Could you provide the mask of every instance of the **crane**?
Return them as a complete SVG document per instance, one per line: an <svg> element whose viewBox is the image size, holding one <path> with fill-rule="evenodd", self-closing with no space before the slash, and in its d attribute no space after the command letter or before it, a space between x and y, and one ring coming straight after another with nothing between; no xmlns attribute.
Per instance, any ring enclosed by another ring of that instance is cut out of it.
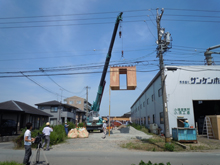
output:
<svg viewBox="0 0 220 165"><path fill-rule="evenodd" d="M106 59L102 74L99 86L98 85L98 90L97 94L96 99L93 103L93 104L87 118L86 127L88 131L99 130L103 131L102 130L102 119L103 118L99 117L99 113L102 97L104 91L105 83L106 83L105 79L109 64L111 57L111 55L115 39L118 28L120 21L122 21L122 16L123 12L121 12L117 17L114 28L110 44L106 58Z"/></svg>
<svg viewBox="0 0 220 165"><path fill-rule="evenodd" d="M215 49L220 47L220 43L219 45L213 46L208 48L204 54L204 55L206 58L206 64L208 65L212 65L213 63L212 59L211 54L220 54L220 52L213 52L209 50Z"/></svg>

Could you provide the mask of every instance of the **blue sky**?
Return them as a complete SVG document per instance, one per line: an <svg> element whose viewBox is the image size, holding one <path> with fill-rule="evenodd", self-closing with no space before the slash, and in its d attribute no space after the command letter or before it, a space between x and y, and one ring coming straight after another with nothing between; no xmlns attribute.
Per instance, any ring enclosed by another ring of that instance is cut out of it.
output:
<svg viewBox="0 0 220 165"><path fill-rule="evenodd" d="M137 88L133 91L111 91L111 114L115 116L119 116L129 111L131 106L158 71L151 70L158 70L159 59L156 56L156 39L157 33L155 17L156 15L156 8L164 8L164 14L161 21L161 26L171 33L173 39L171 51L164 54L165 65L204 65L204 52L209 47L219 44L220 29L220 1L216 0L209 1L199 0L186 0L182 1L178 0L141 0L137 1L125 0L77 0L40 0L36 1L32 0L0 0L0 68L2 73L0 74L0 102L11 100L21 101L34 106L34 104L53 100L61 99L61 91L59 85L72 93L63 90L62 94L63 98L76 95L86 98L86 86L90 86L89 93L89 101L92 103L95 99L101 76L101 73L80 74L52 76L36 76L30 77L33 81L25 77L1 77L16 75L22 76L21 71L25 75L37 74L40 75L60 73L58 74L89 72L98 72L102 71L103 66L110 42L115 20L120 11L124 12L121 26L122 34L122 39L117 34L112 54L110 65L120 64L124 63L127 65L136 65L137 69ZM108 73L106 77L106 85L100 110L100 115L107 115L109 110L109 80L110 74ZM47 71L44 73L27 73L23 71L39 70L40 67L46 70L51 69L52 71ZM215 63L219 65L220 55L213 55ZM53 71L62 68L69 70L62 71ZM4 72L19 72L15 74L7 74ZM120 56L123 49L124 57ZM40 86L32 82L37 82Z"/></svg>

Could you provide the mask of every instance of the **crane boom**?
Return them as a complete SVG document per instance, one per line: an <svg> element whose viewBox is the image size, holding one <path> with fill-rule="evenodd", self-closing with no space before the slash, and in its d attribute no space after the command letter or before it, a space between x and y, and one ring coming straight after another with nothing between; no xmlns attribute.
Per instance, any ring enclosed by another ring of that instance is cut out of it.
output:
<svg viewBox="0 0 220 165"><path fill-rule="evenodd" d="M92 107L91 108L92 111L89 112L89 117L87 118L86 129L89 131L97 130L101 130L102 132L102 119L103 118L99 117L99 113L102 97L104 91L105 83L106 83L105 79L109 64L111 57L111 55L114 44L115 39L119 24L122 19L122 16L123 12L121 12L117 17L114 28L110 44L106 58L105 64L103 70L97 94L96 99L93 103Z"/></svg>
<svg viewBox="0 0 220 165"><path fill-rule="evenodd" d="M91 109L94 111L98 112L99 111L102 98L102 95L104 91L105 83L105 79L109 64L110 60L113 47L117 31L119 24L122 19L122 16L123 12L121 12L117 17L115 25L113 32L112 37L109 48L106 58L105 64L103 70L102 75L98 89L98 90L97 94L96 99L93 104Z"/></svg>

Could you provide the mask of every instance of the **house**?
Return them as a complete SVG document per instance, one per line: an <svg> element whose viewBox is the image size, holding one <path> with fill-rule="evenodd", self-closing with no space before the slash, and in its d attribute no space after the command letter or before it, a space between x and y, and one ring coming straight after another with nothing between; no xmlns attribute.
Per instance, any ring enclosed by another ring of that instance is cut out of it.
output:
<svg viewBox="0 0 220 165"><path fill-rule="evenodd" d="M85 122L86 118L86 111L85 111L78 109L76 111L76 123L80 123Z"/></svg>
<svg viewBox="0 0 220 165"><path fill-rule="evenodd" d="M72 105L66 104L64 104L55 100L52 100L54 101L50 101L36 104L34 105L38 106L38 109L44 112L46 112L54 116L52 117L50 117L49 120L51 125L54 125L63 124L67 121L69 121L75 123L79 121L82 121L85 117L85 112Z"/></svg>
<svg viewBox="0 0 220 165"><path fill-rule="evenodd" d="M76 96L72 96L74 97L71 97L64 99L64 102L67 104L77 107L79 109L76 112L76 119L77 121L75 122L79 123L84 122L86 120L87 104L87 100L83 98ZM92 104L88 102L88 111L91 111L91 108Z"/></svg>
<svg viewBox="0 0 220 165"><path fill-rule="evenodd" d="M27 122L31 122L33 125L33 129L37 129L42 126L42 125L48 121L49 117L52 117L52 115L39 110L25 103L17 101L11 100L9 101L8 101L0 103L0 122L2 127L3 120L4 121L13 121L16 125L16 131L11 134L16 134L19 132L21 128L25 128Z"/></svg>
<svg viewBox="0 0 220 165"><path fill-rule="evenodd" d="M87 109L87 100L83 98L76 96L72 96L74 97L70 97L65 99L64 100L65 103L76 107L81 110L86 111ZM92 104L88 102L88 110L91 111L91 106Z"/></svg>

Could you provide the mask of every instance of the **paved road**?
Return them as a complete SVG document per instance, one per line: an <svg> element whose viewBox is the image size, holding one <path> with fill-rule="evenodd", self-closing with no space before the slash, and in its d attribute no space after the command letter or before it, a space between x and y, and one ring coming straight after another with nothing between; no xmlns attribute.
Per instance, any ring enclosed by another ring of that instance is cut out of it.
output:
<svg viewBox="0 0 220 165"><path fill-rule="evenodd" d="M125 165L137 164L142 160L146 162L151 161L154 163L167 162L171 162L171 165L220 165L220 151L210 152L154 152L150 152L130 150L120 148L117 144L124 139L124 135L128 139L136 137L132 135L126 134L120 134L116 132L115 134L110 136L105 139L101 138L102 134L94 133L90 134L90 137L86 139L68 139L66 143L60 144L55 146L49 151L44 151L51 165L68 165L70 164L77 165ZM0 161L13 160L21 163L24 155L24 150L13 150L13 143L9 142L5 143L0 143ZM137 133L137 138L149 138L149 136L142 135ZM46 163L41 155L41 165L43 165ZM33 155L35 152L33 149Z"/></svg>

